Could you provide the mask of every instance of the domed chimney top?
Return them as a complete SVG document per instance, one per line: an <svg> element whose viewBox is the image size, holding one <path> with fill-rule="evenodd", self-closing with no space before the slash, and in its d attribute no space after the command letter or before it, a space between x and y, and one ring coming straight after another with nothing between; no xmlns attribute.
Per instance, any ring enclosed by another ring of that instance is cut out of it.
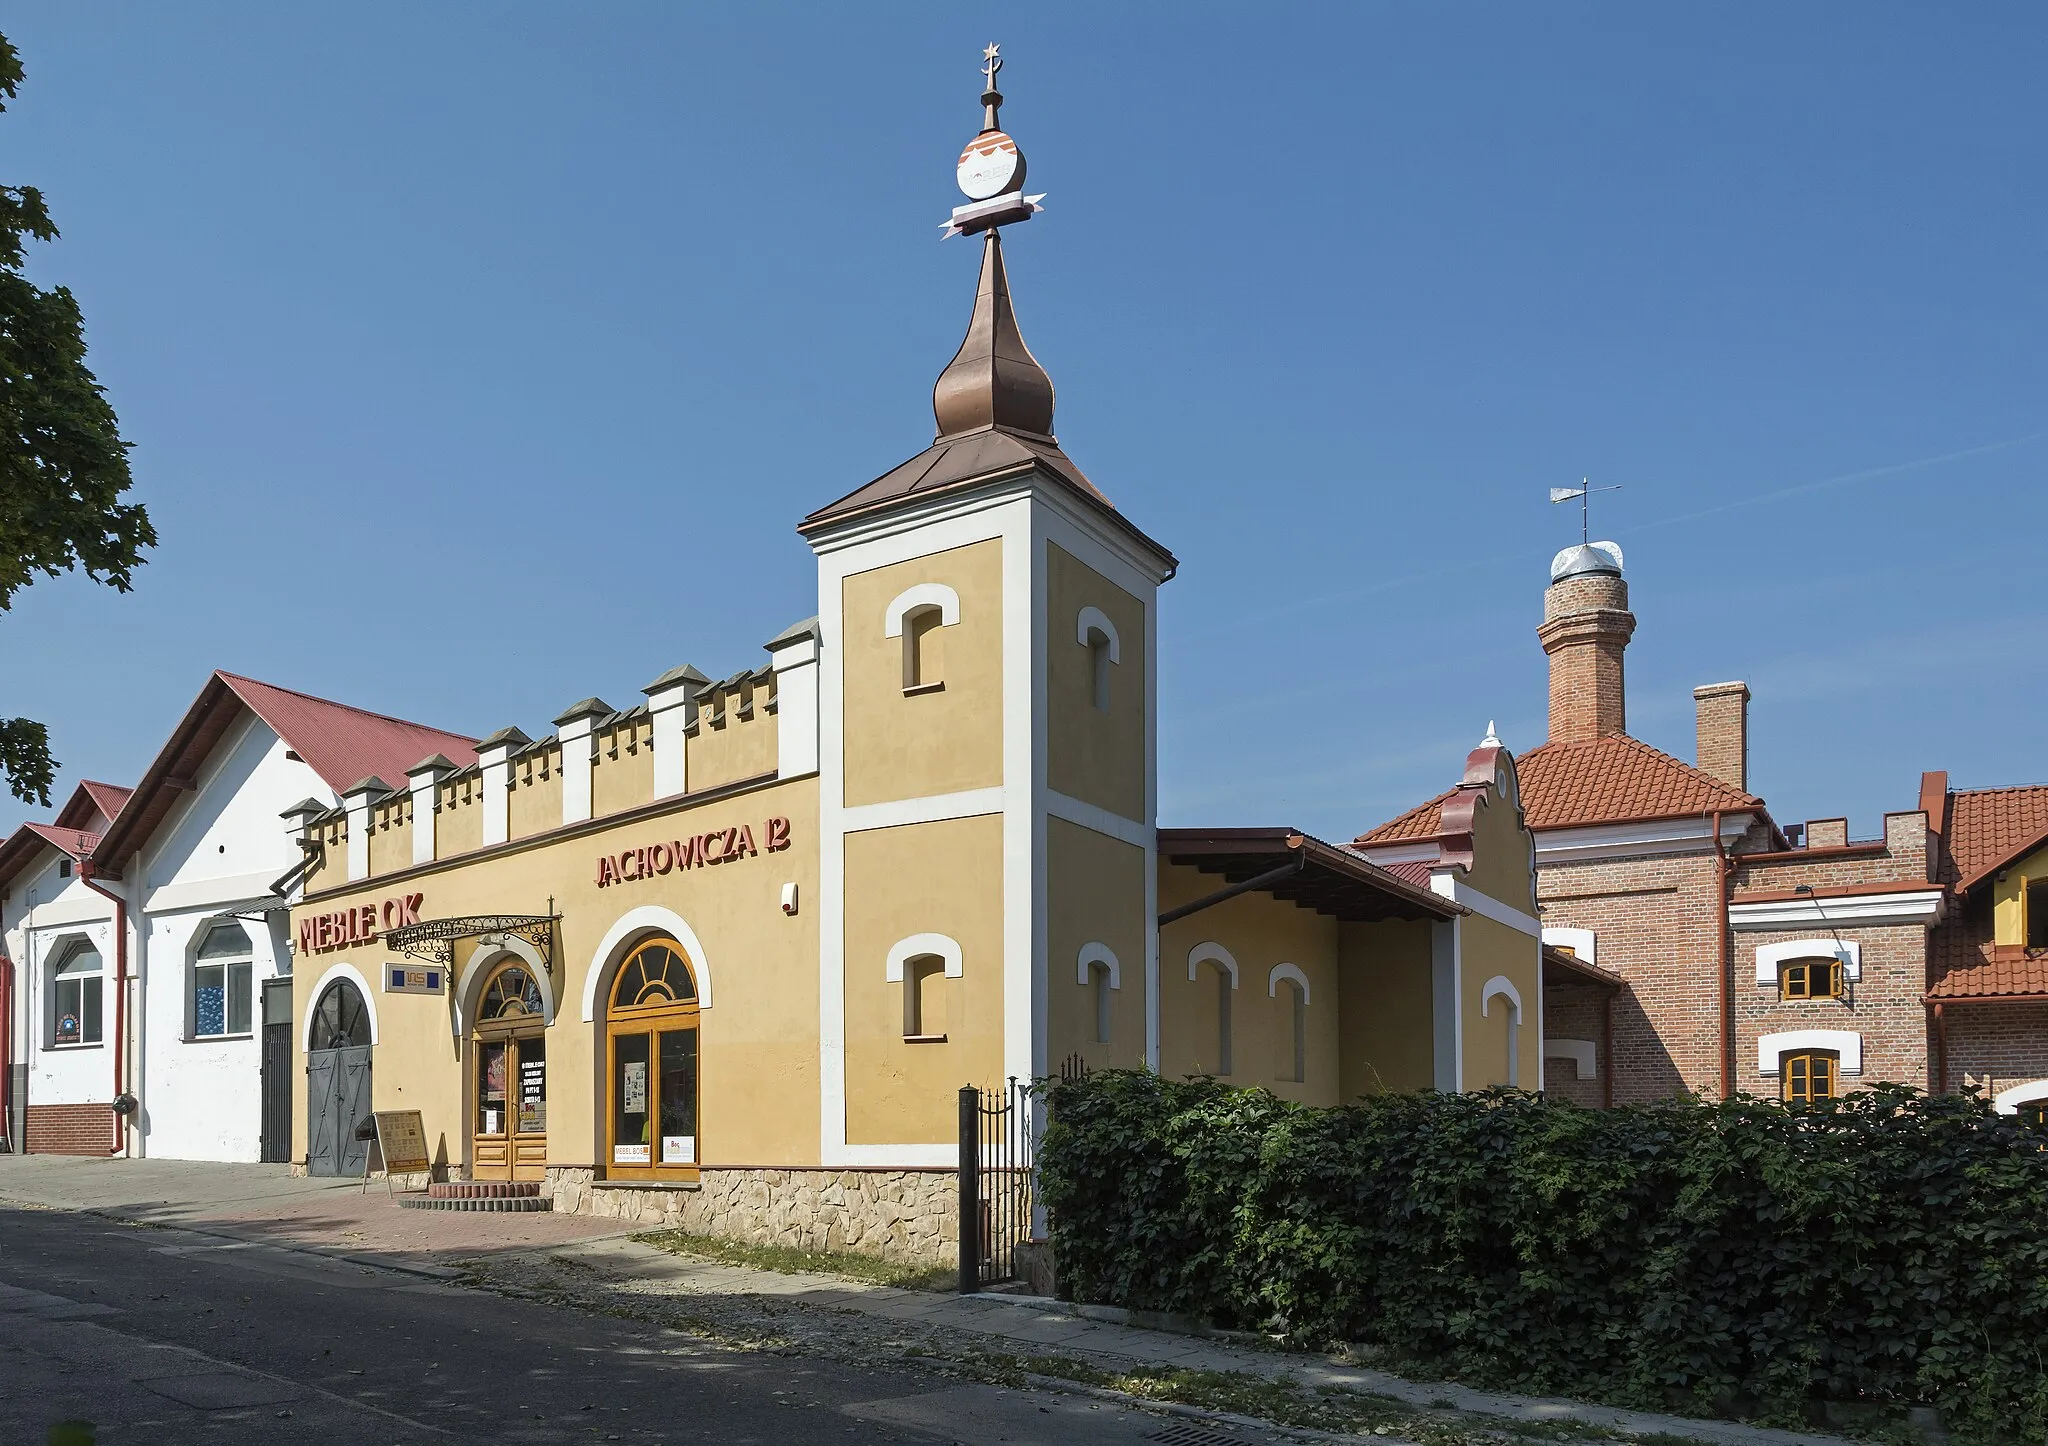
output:
<svg viewBox="0 0 2048 1446"><path fill-rule="evenodd" d="M1623 575L1623 553L1618 545L1610 540L1573 545L1558 552L1551 561L1550 579L1553 584L1578 575L1595 574Z"/></svg>

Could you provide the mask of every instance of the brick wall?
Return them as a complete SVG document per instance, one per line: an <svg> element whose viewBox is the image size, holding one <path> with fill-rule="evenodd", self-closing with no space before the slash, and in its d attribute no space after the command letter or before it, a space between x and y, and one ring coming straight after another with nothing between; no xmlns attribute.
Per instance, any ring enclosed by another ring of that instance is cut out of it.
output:
<svg viewBox="0 0 2048 1446"><path fill-rule="evenodd" d="M1750 696L1747 685L1738 681L1703 686L1693 689L1696 702L1696 766L1704 773L1739 790L1747 792L1747 707Z"/></svg>
<svg viewBox="0 0 2048 1446"><path fill-rule="evenodd" d="M1781 1077L1760 1074L1757 1042L1761 1035L1797 1029L1850 1030L1862 1036L1862 1074L1842 1077L1845 1089L1884 1081L1928 1088L1930 1055L1924 996L1928 978L1928 930L1922 925L1870 926L1820 920L1794 928L1736 933L1737 1081L1742 1091L1775 1097L1782 1089ZM1743 858L1734 875L1734 895L1784 893L1804 884L1823 890L1926 882L1930 839L1924 815L1916 811L1886 815L1882 846L1815 845L1813 839L1835 837L1810 831L1808 849ZM1780 1001L1777 986L1756 983L1756 949L1763 944L1800 939L1834 940L1859 944L1862 978L1849 983L1845 999Z"/></svg>
<svg viewBox="0 0 2048 1446"><path fill-rule="evenodd" d="M109 1154L112 1139L113 1116L107 1104L31 1104L25 1110L25 1153L102 1156Z"/></svg>
<svg viewBox="0 0 2048 1446"><path fill-rule="evenodd" d="M1812 927L1736 933L1737 1089L1773 1098L1781 1094L1782 1076L1764 1076L1759 1072L1758 1039L1764 1034L1810 1029L1853 1031L1861 1036L1862 1074L1842 1077L1844 1090L1885 1081L1927 1088L1929 1052L1924 1000L1926 944L1923 926L1845 927ZM1861 978L1847 982L1844 999L1781 1000L1775 975L1769 985L1756 982L1756 950L1780 941L1815 940L1830 947L1836 936L1859 945Z"/></svg>
<svg viewBox="0 0 2048 1446"><path fill-rule="evenodd" d="M1716 978L1721 913L1718 862L1711 851L1545 865L1539 869L1539 901L1545 926L1576 926L1594 931L1597 966L1618 974L1629 986L1615 1002L1612 1060L1615 1103L1641 1102L1687 1092L1718 1098L1720 1077L1719 1012ZM1561 1029L1550 1028L1554 1037L1566 1037Z"/></svg>
<svg viewBox="0 0 2048 1446"><path fill-rule="evenodd" d="M1544 997L1544 1029L1546 1040L1571 1039L1592 1041L1596 1048L1596 1074L1594 1079L1580 1080L1573 1060L1544 1058L1544 1088L1548 1094L1594 1108L1604 1104L1602 1081L1612 1065L1606 1031L1606 992L1590 984L1565 983L1546 986Z"/></svg>
<svg viewBox="0 0 2048 1446"><path fill-rule="evenodd" d="M1975 1003L1950 1001L1944 1007L1948 1084L1952 1090L1975 1085L1987 1098L2014 1086L2048 1078L2048 1002L2002 1001Z"/></svg>
<svg viewBox="0 0 2048 1446"><path fill-rule="evenodd" d="M1636 621L1627 610L1628 589L1624 579L1610 574L1587 574L1552 583L1545 593L1545 620L1537 632L1550 662L1549 737L1552 742L1583 741L1626 731L1623 655Z"/></svg>

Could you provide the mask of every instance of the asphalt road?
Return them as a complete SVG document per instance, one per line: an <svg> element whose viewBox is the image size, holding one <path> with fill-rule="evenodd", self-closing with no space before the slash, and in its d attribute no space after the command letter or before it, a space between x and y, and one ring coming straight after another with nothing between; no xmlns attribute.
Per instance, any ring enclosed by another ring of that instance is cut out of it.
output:
<svg viewBox="0 0 2048 1446"><path fill-rule="evenodd" d="M1085 1397L953 1382L883 1358L866 1367L719 1346L648 1325L500 1297L392 1272L185 1231L137 1228L79 1214L0 1209L0 1446L42 1446L52 1425L70 1418L94 1423L98 1443L322 1443L327 1446L490 1440L504 1443L713 1441L729 1446L802 1442L1004 1442L1024 1446L1134 1446L1143 1442L1229 1442L1234 1438Z"/></svg>

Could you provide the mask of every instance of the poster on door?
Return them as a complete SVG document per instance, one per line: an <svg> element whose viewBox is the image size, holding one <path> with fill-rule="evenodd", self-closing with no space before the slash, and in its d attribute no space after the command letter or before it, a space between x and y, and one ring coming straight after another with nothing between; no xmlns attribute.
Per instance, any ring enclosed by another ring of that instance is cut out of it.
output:
<svg viewBox="0 0 2048 1446"><path fill-rule="evenodd" d="M520 1133L530 1134L546 1133L545 1059L531 1060L522 1058L519 1063L518 1126Z"/></svg>

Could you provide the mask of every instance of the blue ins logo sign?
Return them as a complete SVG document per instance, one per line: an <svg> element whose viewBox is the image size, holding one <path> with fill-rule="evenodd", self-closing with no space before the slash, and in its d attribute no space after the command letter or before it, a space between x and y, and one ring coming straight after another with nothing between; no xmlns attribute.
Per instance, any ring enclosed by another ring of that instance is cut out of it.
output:
<svg viewBox="0 0 2048 1446"><path fill-rule="evenodd" d="M439 995L444 991L445 971L438 967L420 967L389 963L386 968L385 992Z"/></svg>

